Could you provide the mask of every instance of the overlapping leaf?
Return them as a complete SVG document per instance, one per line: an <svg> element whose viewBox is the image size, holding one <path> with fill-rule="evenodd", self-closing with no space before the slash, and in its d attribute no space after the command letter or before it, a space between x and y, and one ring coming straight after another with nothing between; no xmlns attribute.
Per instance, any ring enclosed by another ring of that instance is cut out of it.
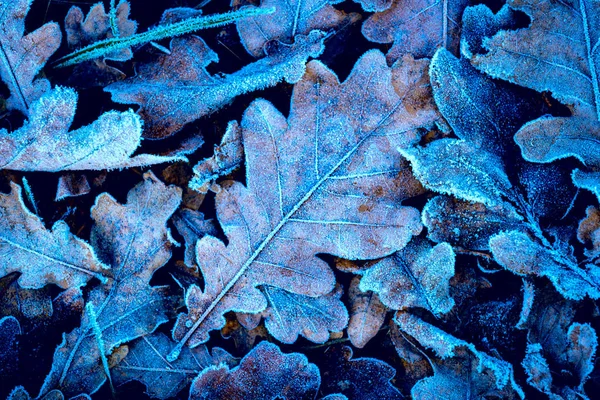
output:
<svg viewBox="0 0 600 400"><path fill-rule="evenodd" d="M379 331L384 322L388 309L381 301L378 294L369 290L364 292L359 289L360 277L356 277L351 281L348 293L348 297L350 316L347 332L350 340L353 346L360 348L364 347Z"/></svg>
<svg viewBox="0 0 600 400"><path fill-rule="evenodd" d="M247 188L236 182L225 182L216 197L218 219L229 240L228 246L208 235L197 243L197 256L206 284L204 291L194 286L187 293L188 314L180 316L174 330L175 338L192 347L207 340L209 331L224 326L222 314L230 310L252 313L263 311L268 303L257 287L263 285L278 287L297 294L315 296L329 293L333 288L333 276L327 265L314 256L318 253L327 253L350 259L365 259L382 257L402 248L421 228L418 213L414 208L400 206L393 201L408 197L416 191L413 179L393 151L396 146L404 146L418 138L417 128L431 123L437 117L425 95L428 90L418 87L426 76L426 63L408 59L393 68L387 66L382 53L374 51L365 53L343 85L321 62L309 62L306 75L294 90L291 113L287 120L268 101L256 100L246 111L241 125L246 162ZM413 78L394 90L394 77L402 74Z"/></svg>
<svg viewBox="0 0 600 400"><path fill-rule="evenodd" d="M25 288L41 288L48 284L55 284L64 289L81 287L94 277L106 283L107 267L97 259L94 251L89 244L73 235L64 221L59 221L55 223L51 231L47 230L39 217L31 213L23 203L20 186L12 182L10 194L0 194L0 278L13 272L21 272L18 283Z"/></svg>
<svg viewBox="0 0 600 400"><path fill-rule="evenodd" d="M445 0L392 0L390 8L385 8L385 1L383 6L377 3L368 5L366 9L370 11L379 11L366 20L362 28L363 33L368 40L378 43L394 43L386 56L393 62L406 53L412 54L416 57L431 57L437 48L441 47L450 49L454 53L458 52L460 33L460 22L462 13L468 2L464 0L449 1ZM365 6L364 0L360 2Z"/></svg>
<svg viewBox="0 0 600 400"><path fill-rule="evenodd" d="M165 287L153 287L148 284L155 271L166 263L170 257L173 242L165 223L181 202L181 190L175 187L167 187L148 172L143 182L130 191L126 205L121 205L107 193L98 197L91 213L95 221L92 233L92 244L99 254L102 260L111 266L111 278L108 284L96 288L91 291L81 326L64 336L63 341L55 351L53 365L41 391L42 396L54 389L58 389L68 397L81 393L92 394L108 379L102 362L117 346L154 331L156 327L168 320L171 299ZM103 343L103 348L99 348L99 343Z"/></svg>
<svg viewBox="0 0 600 400"><path fill-rule="evenodd" d="M133 103L141 105L140 114L145 122L145 137L160 138L171 135L186 124L211 113L232 101L236 96L275 85L282 81L296 83L304 75L306 61L310 57L316 57L322 53L323 32L313 31L307 35L299 35L291 46L282 46L280 51L246 66L233 74L222 76L211 75L205 69L210 63L219 61L217 54L210 49L203 40L195 36L173 39L171 43L170 54L159 56L157 60L138 66L136 76L107 86L105 90L111 93L114 102L129 104Z"/></svg>
<svg viewBox="0 0 600 400"><path fill-rule="evenodd" d="M8 85L11 95L8 99L8 108L18 110L27 115L32 104L51 88L48 79L38 78L38 74L46 62L59 47L61 40L61 34L60 27L54 23L48 23L34 31L24 36L25 26L25 18L33 0L16 0L0 2L0 78Z"/></svg>
<svg viewBox="0 0 600 400"><path fill-rule="evenodd" d="M333 5L342 2L342 0L260 0L260 7L265 9L273 7L276 11L272 14L248 18L236 22L237 29L244 46L249 53L256 57L260 57L270 54L266 47L270 41L277 41L289 44L294 43L296 35L306 35L315 29L325 31L339 27L357 20L359 15L353 13L348 15L341 11L335 9ZM235 2L239 4L258 3L252 0L239 0Z"/></svg>
<svg viewBox="0 0 600 400"><path fill-rule="evenodd" d="M447 243L442 243L432 247L425 241L414 240L401 251L392 256L386 258L368 269L364 274L360 283L360 290L376 292L384 305L393 310L401 310L411 307L422 307L437 315L449 312L454 305L454 301L449 295L449 281L454 275L455 254L451 246Z"/></svg>
<svg viewBox="0 0 600 400"><path fill-rule="evenodd" d="M315 398L320 384L320 374L317 366L309 362L304 355L297 353L288 354L282 353L276 345L266 342L262 342L243 358L237 367L230 369L225 365L205 369L193 382L190 391L190 400L199 400L226 399L239 400L251 398L258 399L270 399L283 398L294 399Z"/></svg>

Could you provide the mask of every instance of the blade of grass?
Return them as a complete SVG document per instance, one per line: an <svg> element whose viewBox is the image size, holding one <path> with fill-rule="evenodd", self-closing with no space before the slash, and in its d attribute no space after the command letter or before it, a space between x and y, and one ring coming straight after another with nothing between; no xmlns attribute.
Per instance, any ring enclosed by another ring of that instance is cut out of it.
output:
<svg viewBox="0 0 600 400"><path fill-rule="evenodd" d="M56 68L60 68L70 66L85 61L101 57L114 51L167 38L179 36L203 29L218 27L234 22L239 19L256 16L270 14L274 12L276 8L263 9L256 7L245 7L239 10L226 13L192 18L172 24L162 25L142 33L127 37L116 37L97 42L83 48L63 57L56 61Z"/></svg>

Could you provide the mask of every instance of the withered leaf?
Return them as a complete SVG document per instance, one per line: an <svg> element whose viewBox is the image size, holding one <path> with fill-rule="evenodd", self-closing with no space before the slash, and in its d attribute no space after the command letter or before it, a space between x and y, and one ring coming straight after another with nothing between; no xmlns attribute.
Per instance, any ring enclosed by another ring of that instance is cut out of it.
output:
<svg viewBox="0 0 600 400"><path fill-rule="evenodd" d="M48 284L52 283L64 289L84 286L92 277L106 283L107 267L98 260L91 246L71 233L68 225L63 221L56 222L51 231L47 230L39 217L28 210L23 202L20 186L11 182L11 192L7 194L0 194L0 278L13 272L21 272L18 283L25 288L41 288Z"/></svg>
<svg viewBox="0 0 600 400"><path fill-rule="evenodd" d="M383 304L393 310L401 310L412 307L420 307L428 310L435 315L444 314L450 311L454 305L454 301L449 295L449 281L454 275L455 254L451 246L447 243L441 243L433 247L425 240L415 239L403 249L392 256L387 257L373 266L364 273L359 286L362 291L372 291L378 293Z"/></svg>
<svg viewBox="0 0 600 400"><path fill-rule="evenodd" d="M400 58L404 53L409 53L418 58L423 57L431 57L437 48L441 47L450 49L454 54L458 52L460 33L460 22L462 13L469 1L463 0L446 1L432 0L393 0L390 7L374 14L367 19L363 25L362 32L368 40L378 43L394 43L387 55L388 60L394 61Z"/></svg>
<svg viewBox="0 0 600 400"><path fill-rule="evenodd" d="M0 168L27 171L47 171L111 169L153 164L186 159L182 156L158 156L146 154L130 157L140 145L142 133L142 120L131 110L124 112L110 111L103 114L94 123L69 132L75 113L77 102L77 94L73 89L57 87L44 94L30 105L29 120L20 128L12 132L0 128L0 141L4 145L0 149Z"/></svg>
<svg viewBox="0 0 600 400"><path fill-rule="evenodd" d="M369 357L353 358L353 352L351 348L346 346L329 349L326 355L326 367L322 372L322 379L321 392L327 394L335 394L340 393L350 399L381 399L398 400L404 398L399 391L391 382L396 373L395 369L383 361Z"/></svg>
<svg viewBox="0 0 600 400"><path fill-rule="evenodd" d="M265 9L275 7L275 13L268 15L264 15L238 20L236 24L242 43L248 52L255 57L262 57L271 53L265 48L270 41L278 41L283 43L292 44L297 35L308 35L313 29L327 31L353 22L359 19L358 13L347 14L334 8L333 5L341 2L344 0L260 0L260 7ZM234 2L241 5L259 3L254 0L238 0Z"/></svg>
<svg viewBox="0 0 600 400"><path fill-rule="evenodd" d="M543 246L532 239L525 232L515 231L508 231L492 236L489 241L489 247L498 263L508 270L520 275L534 275L546 277L551 281L559 292L568 299L579 300L583 299L586 295L594 299L600 298L600 268L589 264L586 269L580 268L576 260L571 257L567 257L563 252Z"/></svg>
<svg viewBox="0 0 600 400"><path fill-rule="evenodd" d="M189 183L189 187L193 190L203 193L207 192L211 183L221 176L227 175L237 169L243 161L244 154L242 143L241 129L237 121L230 121L219 146L215 146L214 153L212 157L205 159L194 166L194 175Z"/></svg>
<svg viewBox="0 0 600 400"><path fill-rule="evenodd" d="M193 381L190 391L190 400L201 400L226 399L237 400L250 399L273 400L278 398L291 399L310 399L315 398L320 382L320 374L317 366L309 362L304 355L298 353L284 354L276 345L263 341L241 360L240 365L232 369L224 365L207 368Z"/></svg>
<svg viewBox="0 0 600 400"><path fill-rule="evenodd" d="M85 18L82 9L76 6L71 7L65 18L65 29L69 46L73 49L81 48L96 42L114 37L109 16L105 11L104 4L98 3L92 6ZM118 69L106 64L105 60L126 61L132 58L133 54L130 48L108 54L104 57L76 65L69 80L79 87L104 86L117 80L123 79L127 76ZM130 6L128 1L121 0L115 8L115 27L120 37L126 37L135 34L137 30L137 22L129 20Z"/></svg>
<svg viewBox="0 0 600 400"><path fill-rule="evenodd" d="M422 213L422 220L428 231L428 238L438 243L447 242L467 249L478 250L487 250L489 246L489 238L495 234L505 230L517 230L524 227L523 218L511 207L497 206L489 207L482 203L475 203L454 198L450 196L442 195L432 198L424 207Z"/></svg>
<svg viewBox="0 0 600 400"><path fill-rule="evenodd" d="M168 321L171 299L165 287L151 287L149 283L155 271L164 265L170 257L173 241L166 226L166 222L181 202L181 190L175 187L166 187L151 172L144 175L144 181L129 192L126 205L121 205L108 194L99 195L91 213L96 225L92 228L91 241L103 261L111 266L111 278L107 284L93 289L90 293L81 326L64 335L63 342L56 348L52 368L44 383L40 395L59 388L65 396L73 396L81 393L92 394L107 380L101 359L110 355L117 346L154 331L161 324ZM104 348L98 348L98 334L100 332ZM90 312L90 304L95 312Z"/></svg>
<svg viewBox="0 0 600 400"><path fill-rule="evenodd" d="M212 348L212 355L205 346L200 346L194 349L184 349L179 359L169 363L165 358L175 344L171 339L162 333L154 333L142 337L132 342L124 359L112 368L111 372L115 385L120 385L133 380L141 381L146 387L146 393L153 398L164 400L176 395L205 369L211 366L218 367L222 365L232 368L237 364L236 360L227 352L219 348Z"/></svg>
<svg viewBox="0 0 600 400"><path fill-rule="evenodd" d="M7 105L8 109L16 109L28 116L31 105L50 89L50 82L46 79L37 77L46 62L59 47L61 40L61 34L60 27L55 23L48 23L34 31L24 36L25 26L25 18L33 0L14 0L0 2L0 78L8 85L11 95L8 99Z"/></svg>
<svg viewBox="0 0 600 400"><path fill-rule="evenodd" d="M411 195L413 179L393 148L412 142L418 135L416 128L429 124L438 117L422 97L421 90L410 90L422 81L427 64L408 59L394 69L387 66L382 52L372 51L363 55L346 81L341 84L335 75L318 61L309 62L305 76L294 88L290 115L288 120L266 100L255 100L246 111L241 124L246 163L247 188L237 182L225 182L216 197L217 212L220 223L229 240L228 247L216 238L205 236L197 244L197 258L206 282L204 292L194 286L188 292L186 298L189 314L180 316L174 330L174 337L191 347L207 341L209 331L224 326L223 313L232 310L249 313L262 312L268 303L257 287L263 285L278 287L297 294L315 296L329 293L333 288L333 275L326 263L314 257L319 252L350 259L375 259L401 249L421 228L418 211L413 208L401 206L396 202ZM412 71L413 80L405 83L400 94L393 90L393 74ZM401 185L405 182L409 183L407 190ZM421 107L415 109L415 100Z"/></svg>
<svg viewBox="0 0 600 400"><path fill-rule="evenodd" d="M216 235L216 230L212 219L205 219L204 214L193 210L182 208L173 215L172 219L173 223L180 235L182 235L185 241L185 248L184 261L187 267L192 268L195 273L199 272L198 266L196 262L195 249L197 241L206 235Z"/></svg>
<svg viewBox="0 0 600 400"><path fill-rule="evenodd" d="M381 301L378 294L369 290L364 292L359 289L360 277L354 277L351 282L348 292L348 296L350 316L347 332L352 345L358 348L363 348L379 331L385 320L388 309Z"/></svg>
<svg viewBox="0 0 600 400"><path fill-rule="evenodd" d="M17 367L19 359L18 355L19 351L19 336L22 334L21 327L18 320L12 316L6 316L0 319L0 375L6 377L16 375Z"/></svg>
<svg viewBox="0 0 600 400"><path fill-rule="evenodd" d="M271 335L283 343L291 344L297 341L299 334L314 343L324 343L330 338L329 332L340 332L348 325L348 313L344 304L340 299L342 292L341 287L337 287L331 293L317 297L313 297L296 294L274 287L262 286L261 291L268 301L268 307L257 316L265 318L265 325ZM253 328L246 325L246 328Z"/></svg>
<svg viewBox="0 0 600 400"><path fill-rule="evenodd" d="M136 76L107 86L104 90L111 93L114 102L129 104L135 103L141 106L139 113L145 121L145 136L156 139L168 136L181 129L185 124L210 114L233 100L236 96L275 85L283 81L295 83L304 75L306 59L320 55L323 49L322 41L325 34L319 31L313 31L306 36L300 35L296 37L294 44L284 47L278 52L246 66L233 74L222 76L208 74L206 68L209 64L218 61L218 55L210 49L203 40L195 36L176 38L171 41L170 54L159 56L155 61L138 65Z"/></svg>
<svg viewBox="0 0 600 400"><path fill-rule="evenodd" d="M477 350L474 345L454 337L408 313L399 312L394 319L402 331L411 336L424 348L433 350L439 358L432 365L434 372L434 376L423 379L412 388L411 395L416 399L427 399L441 397L458 400L471 397L482 398L489 396L508 399L515 398L524 398L524 393L514 380L513 367L507 362L496 358Z"/></svg>

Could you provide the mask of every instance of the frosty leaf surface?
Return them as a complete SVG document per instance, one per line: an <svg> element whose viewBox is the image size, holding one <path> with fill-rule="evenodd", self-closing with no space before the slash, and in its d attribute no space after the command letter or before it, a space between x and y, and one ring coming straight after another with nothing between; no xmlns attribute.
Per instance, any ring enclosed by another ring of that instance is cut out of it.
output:
<svg viewBox="0 0 600 400"><path fill-rule="evenodd" d="M143 383L146 387L146 393L153 398L162 399L167 399L176 395L195 379L207 367L224 365L233 368L237 363L235 359L225 351L219 348L213 348L211 353L204 345L193 349L184 349L179 359L169 363L165 358L175 344L169 337L162 333L154 333L142 337L133 342L129 347L126 357L112 368L111 372L115 385L121 385L132 380L136 380Z"/></svg>
<svg viewBox="0 0 600 400"><path fill-rule="evenodd" d="M428 231L428 238L437 243L446 242L469 249L478 250L488 250L489 238L495 234L505 230L517 230L524 227L523 218L511 207L499 206L489 207L482 203L475 203L454 198L450 196L440 195L428 201L422 212L422 220Z"/></svg>
<svg viewBox="0 0 600 400"><path fill-rule="evenodd" d="M368 40L378 43L393 43L387 55L388 59L392 61L396 60L404 54L409 53L418 58L423 57L431 57L438 47L447 48L454 53L458 52L460 33L460 22L462 13L468 2L464 0L449 1L445 0L393 0L390 7L371 16L364 23L362 29L363 34Z"/></svg>
<svg viewBox="0 0 600 400"><path fill-rule="evenodd" d="M154 61L138 65L137 72L134 77L107 86L105 90L111 93L113 101L126 104L137 104L141 106L139 113L145 122L144 136L157 139L168 136L182 128L185 124L210 114L233 100L236 96L275 85L283 81L295 84L305 72L305 64L309 57L317 57L323 50L322 42L324 35L321 31L313 31L305 36L298 36L291 46L283 46L281 51L246 66L233 74L221 76L208 74L206 68L209 64L218 61L218 55L209 48L203 40L195 36L173 39L170 48L170 54L160 56Z"/></svg>
<svg viewBox="0 0 600 400"><path fill-rule="evenodd" d="M531 385L540 391L548 395L552 399L558 399L558 397L553 396L551 392L552 381L551 370L546 360L541 352L542 348L541 344L535 343L537 344L528 344L525 357L523 360L522 365L527 375L527 383Z"/></svg>
<svg viewBox="0 0 600 400"><path fill-rule="evenodd" d="M295 399L308 399L315 398L320 384L320 375L319 370L315 364L309 363L307 358L303 355L298 353L284 354L276 345L266 342L262 342L242 359L237 367L231 369L224 365L208 368L203 371L193 382L190 391L190 400L198 400L203 399L210 400L223 399L240 400L250 398L260 400L273 400L278 398Z"/></svg>
<svg viewBox="0 0 600 400"><path fill-rule="evenodd" d="M576 260L568 257L559 251L545 247L531 239L526 233L517 231L510 231L500 233L490 238L489 246L496 261L505 268L519 275L534 275L546 277L551 281L559 292L568 299L579 300L583 299L586 295L594 299L600 298L599 274L598 267L591 265L584 269L578 266Z"/></svg>
<svg viewBox="0 0 600 400"><path fill-rule="evenodd" d="M380 261L364 273L359 286L362 291L372 291L378 293L383 304L392 310L401 310L412 307L419 307L427 309L435 315L444 314L450 311L454 305L454 301L449 295L449 281L454 275L455 254L451 246L447 243L441 243L432 247L426 240L414 240L401 251Z"/></svg>
<svg viewBox="0 0 600 400"><path fill-rule="evenodd" d="M60 389L67 397L82 393L93 394L107 379L100 358L110 355L117 346L154 331L157 326L167 321L172 301L165 287L152 287L149 283L155 271L164 265L170 258L173 241L166 226L166 222L181 202L181 190L173 186L166 187L151 173L146 173L143 182L130 191L125 205L120 204L108 194L100 194L92 210L92 217L95 222L91 236L91 242L102 260L111 267L111 277L108 284L95 288L90 292L87 304L92 304L96 315L91 315L87 306L83 317L81 326L63 336L63 341L55 350L52 368L44 383L41 395L53 389ZM98 349L97 331L100 331L104 348Z"/></svg>
<svg viewBox="0 0 600 400"><path fill-rule="evenodd" d="M600 65L600 10L596 1L584 0L576 0L565 2L556 0L541 2L534 0L511 0L506 3L512 8L525 13L532 19L528 29L502 30L484 42L487 53L473 56L472 63L478 68L495 78L503 79L539 91L549 91L561 102L574 105L578 108L578 113L591 117L600 118L600 94L598 76L598 69Z"/></svg>
<svg viewBox="0 0 600 400"><path fill-rule="evenodd" d="M478 351L474 345L454 337L438 328L431 325L408 313L398 312L394 320L402 331L411 336L424 348L433 350L440 360L433 364L434 376L426 378L418 382L411 390L411 395L416 399L426 399L441 396L450 399L463 399L470 396L480 397L493 396L504 398L525 398L521 388L515 383L512 366L507 362Z"/></svg>
<svg viewBox="0 0 600 400"><path fill-rule="evenodd" d="M340 332L348 325L348 312L340 298L343 293L340 286L324 296L313 297L295 294L275 287L263 286L261 291L268 301L268 307L259 315L265 318L265 326L271 335L282 343L291 344L295 342L300 335L309 340L316 343L325 343L330 337L329 332Z"/></svg>
<svg viewBox="0 0 600 400"><path fill-rule="evenodd" d="M49 80L36 77L47 61L58 48L61 41L61 34L60 27L54 23L48 23L25 36L25 17L29 11L30 6L33 0L15 0L0 2L0 77L7 85L11 93L7 103L8 109L16 109L29 116L29 109L32 103L39 99L50 88Z"/></svg>
<svg viewBox="0 0 600 400"><path fill-rule="evenodd" d="M88 125L73 131L68 131L74 119L77 102L77 94L73 89L57 87L44 94L37 100L31 104L29 118L22 127L10 132L0 128L0 141L4 144L0 150L0 168L25 171L49 171L113 169L160 163L184 159L182 156L159 156L144 154L131 157L140 144L142 132L142 120L132 111L121 112L110 111L103 114L95 121Z"/></svg>
<svg viewBox="0 0 600 400"><path fill-rule="evenodd" d="M326 31L337 28L357 20L359 18L357 14L347 14L332 7L343 0L260 0L260 8L266 9L275 8L275 13L268 15L261 15L240 20L236 22L237 29L244 47L252 55L259 58L269 54L265 46L271 41L277 41L288 44L294 43L296 35L307 35L313 30L319 30ZM246 0L237 0L238 4L258 3L258 1Z"/></svg>
<svg viewBox="0 0 600 400"><path fill-rule="evenodd" d="M364 11L374 12L383 11L391 7L393 0L354 0L355 2L360 3Z"/></svg>
<svg viewBox="0 0 600 400"><path fill-rule="evenodd" d="M221 141L220 145L215 146L213 156L203 160L194 166L194 175L189 183L189 187L194 190L204 193L208 192L208 186L214 181L221 176L227 175L237 169L243 161L244 155L242 143L242 135L240 126L235 120L228 124L227 129Z"/></svg>
<svg viewBox="0 0 600 400"><path fill-rule="evenodd" d="M53 283L64 289L84 286L92 277L106 283L107 267L97 259L94 251L89 244L72 234L67 224L63 221L56 222L51 230L47 230L39 217L28 210L24 204L20 186L12 182L10 194L0 194L0 278L13 272L20 272L19 283L24 288L41 288L48 284Z"/></svg>
<svg viewBox="0 0 600 400"><path fill-rule="evenodd" d="M319 252L349 259L372 259L384 256L402 248L422 228L415 208L401 206L395 202L413 195L415 181L395 151L396 147L412 142L417 135L416 128L429 124L436 116L419 87L426 72L426 63L409 60L395 68L387 67L383 53L371 51L362 56L345 82L340 83L335 75L319 61L310 62L305 76L294 88L290 115L287 119L270 103L264 100L255 100L246 111L241 123L246 165L247 186L231 181L223 183L216 199L218 219L229 241L227 246L214 237L206 236L197 243L197 258L206 282L205 291L193 286L185 296L189 314L180 316L174 330L174 338L193 347L206 341L210 330L221 328L225 323L222 314L230 310L248 313L262 312L268 303L257 287L263 285L278 287L299 295L316 296L329 293L334 285L332 273L326 263L314 257ZM411 72L413 80L404 83L399 94L394 89L393 73L406 73Z"/></svg>
<svg viewBox="0 0 600 400"><path fill-rule="evenodd" d="M194 271L198 271L195 254L195 248L197 241L206 235L215 235L216 231L213 220L211 219L206 220L204 214L193 210L182 208L173 215L172 221L179 234L183 236L185 243L185 248L184 261L187 266L194 269Z"/></svg>
<svg viewBox="0 0 600 400"><path fill-rule="evenodd" d="M21 327L18 320L12 316L6 316L1 318L0 319L0 373L3 376L11 376L16 375L17 367L19 360L19 337L22 333Z"/></svg>
<svg viewBox="0 0 600 400"><path fill-rule="evenodd" d="M574 116L564 118L544 117L524 125L515 136L515 142L520 146L524 159L531 162L546 163L569 157L575 157L586 165L592 167L600 167L600 159L598 155L600 151L600 122L587 118Z"/></svg>
<svg viewBox="0 0 600 400"><path fill-rule="evenodd" d="M354 358L352 349L348 345L330 349L327 354L326 368L322 369L322 378L321 393L329 394L340 393L350 399L374 399L381 398L395 400L404 398L399 391L391 382L396 373L395 369L388 364L380 360L368 357Z"/></svg>
<svg viewBox="0 0 600 400"><path fill-rule="evenodd" d="M504 170L502 160L495 155L478 148L470 142L452 139L437 140L422 148L418 147L398 150L411 162L414 174L427 188L440 193L453 195L461 199L484 204L488 206L495 206L502 205L512 186Z"/></svg>
<svg viewBox="0 0 600 400"><path fill-rule="evenodd" d="M379 331L384 322L388 309L381 301L377 293L370 291L363 292L359 287L361 277L356 276L352 280L348 292L348 296L350 316L347 332L352 345L358 348L364 347Z"/></svg>
<svg viewBox="0 0 600 400"><path fill-rule="evenodd" d="M526 98L515 89L499 81L494 81L471 66L468 60L458 59L445 49L439 49L432 58L430 69L431 82L436 103L444 117L458 137L483 150L502 156L507 150L511 150L512 138L523 124L531 119L531 115L538 113L535 102Z"/></svg>

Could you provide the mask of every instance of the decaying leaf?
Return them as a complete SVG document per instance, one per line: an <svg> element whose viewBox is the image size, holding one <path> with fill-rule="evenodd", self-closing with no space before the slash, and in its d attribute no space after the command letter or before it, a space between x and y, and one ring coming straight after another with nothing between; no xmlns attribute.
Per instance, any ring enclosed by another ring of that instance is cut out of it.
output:
<svg viewBox="0 0 600 400"><path fill-rule="evenodd" d="M383 304L391 310L402 310L412 307L419 307L429 310L435 315L444 314L450 311L454 305L454 301L449 295L449 281L454 275L455 254L451 246L447 243L442 243L433 247L425 240L415 239L402 250L392 256L387 257L367 270L360 281L360 290L365 291L372 291L378 294Z"/></svg>
<svg viewBox="0 0 600 400"><path fill-rule="evenodd" d="M141 106L139 113L145 121L145 137L160 138L173 134L186 124L211 113L232 101L236 96L275 85L282 81L295 83L304 75L306 59L320 55L323 49L322 41L324 34L319 31L313 31L305 36L297 36L293 45L281 46L281 51L253 63L230 75L218 76L209 74L205 69L209 64L218 61L218 55L210 49L203 40L195 36L172 39L169 55L160 55L157 60L138 66L136 76L107 86L105 90L111 93L113 101L128 104L135 103Z"/></svg>
<svg viewBox="0 0 600 400"><path fill-rule="evenodd" d="M60 27L55 23L48 23L34 31L24 36L25 26L25 18L33 0L13 0L0 2L0 78L8 85L11 95L8 99L7 105L8 109L16 109L27 115L32 104L51 88L48 79L38 78L39 73L47 61L58 48L61 41L61 34Z"/></svg>
<svg viewBox="0 0 600 400"><path fill-rule="evenodd" d="M193 349L184 349L179 359L173 362L168 362L165 358L175 344L165 335L161 333L154 333L137 339L129 346L127 354L124 359L111 369L111 373L115 384L120 385L133 380L141 381L146 387L146 393L153 398L164 400L176 395L205 369L212 366L216 367L225 366L232 368L237 364L236 360L225 351L219 348L212 348L212 355L204 345Z"/></svg>
<svg viewBox="0 0 600 400"><path fill-rule="evenodd" d="M554 249L550 249L537 243L524 232L514 231L500 233L490 238L489 246L497 262L507 269L520 275L535 275L547 277L565 298L576 300L582 300L586 295L594 299L600 298L600 272L599 267L589 264L585 270L579 267L576 260Z"/></svg>
<svg viewBox="0 0 600 400"><path fill-rule="evenodd" d="M297 341L299 334L314 343L325 343L330 337L329 332L340 332L348 325L348 313L341 299L342 291L339 286L328 294L317 297L313 297L295 294L275 287L263 286L261 291L268 301L268 305L264 311L257 315L257 323L262 315L265 320L265 325L270 334L283 343L291 344ZM246 326L242 319L238 318L247 329L251 329L256 326Z"/></svg>
<svg viewBox="0 0 600 400"><path fill-rule="evenodd" d="M142 133L142 120L132 111L121 112L113 111L105 113L91 124L69 132L74 117L77 104L77 94L73 89L57 87L44 94L30 106L30 119L20 128L12 132L0 128L0 141L4 144L0 150L0 168L27 171L52 171L113 169L183 160L184 156L158 156L146 154L130 157L140 145Z"/></svg>
<svg viewBox="0 0 600 400"><path fill-rule="evenodd" d="M121 205L108 194L99 195L92 210L92 217L95 221L90 240L102 260L111 267L111 276L108 283L93 289L90 293L81 326L64 335L63 342L56 348L52 368L44 383L40 395L45 394L56 388L69 397L82 393L91 394L97 391L107 378L102 359L110 355L115 348L122 344L154 331L159 325L167 321L172 301L165 287L153 287L148 284L155 271L164 265L170 257L173 241L166 226L166 222L181 202L181 190L175 187L166 187L152 173L146 173L143 183L130 190L126 205ZM99 349L99 333L104 347ZM90 303L94 311L90 311Z"/></svg>
<svg viewBox="0 0 600 400"><path fill-rule="evenodd" d="M356 13L347 14L334 8L333 5L342 2L342 0L260 0L260 7L264 9L275 8L274 14L243 19L236 22L237 29L244 46L249 53L256 57L262 57L270 54L266 47L270 41L278 41L283 43L292 44L297 35L308 35L313 29L327 31L354 22L360 18ZM257 4L258 0L237 0L233 2L241 5L250 4Z"/></svg>
<svg viewBox="0 0 600 400"><path fill-rule="evenodd" d="M98 41L110 38L114 36L111 25L111 18L105 10L103 2L92 5L85 19L82 9L76 6L71 7L65 18L65 30L70 48L75 49L86 46ZM86 87L95 86L103 86L126 77L122 71L106 64L105 60L126 61L132 58L133 54L131 49L123 49L112 54L108 54L104 57L75 66L70 81L76 81L78 85ZM137 30L137 23L129 19L130 5L128 1L121 0L114 10L115 16L115 25L120 37L126 37L135 34Z"/></svg>
<svg viewBox="0 0 600 400"><path fill-rule="evenodd" d="M461 27L460 22L462 13L469 1L463 0L393 0L391 6L382 10L375 10L371 8L383 8L379 5L374 7L371 5L369 11L380 11L369 17L362 26L363 33L368 40L378 43L394 43L387 55L388 60L394 61L400 58L404 53L409 53L418 58L423 57L431 57L437 48L441 47L450 49L454 53L458 52L460 33ZM365 0L360 3L365 5Z"/></svg>
<svg viewBox="0 0 600 400"><path fill-rule="evenodd" d="M402 331L411 336L424 348L433 350L439 359L432 364L435 376L426 378L418 382L411 390L411 395L416 399L427 399L439 397L458 400L471 397L480 398L491 396L505 399L514 398L524 398L524 394L521 388L515 383L512 366L508 363L477 350L474 345L454 337L410 314L399 312L394 319Z"/></svg>
<svg viewBox="0 0 600 400"><path fill-rule="evenodd" d="M322 379L321 392L325 394L335 394L340 393L350 399L386 399L395 400L404 398L399 391L391 382L396 372L389 364L377 359L365 357L352 359L353 353L351 348L347 346L332 348L327 354L327 368L322 371Z"/></svg>
<svg viewBox="0 0 600 400"><path fill-rule="evenodd" d="M309 362L304 355L297 353L288 354L282 353L276 345L266 342L262 342L242 359L237 367L231 369L225 365L206 368L193 382L190 391L190 400L201 400L224 399L239 400L251 398L258 399L274 399L278 398L295 399L310 399L315 397L320 385L320 374L317 366Z"/></svg>
<svg viewBox="0 0 600 400"><path fill-rule="evenodd" d="M232 121L228 125L220 145L215 147L213 156L202 161L194 166L194 175L190 181L189 186L192 189L205 194L208 190L210 184L220 177L228 174L239 168L244 156L242 142L241 129L236 121Z"/></svg>
<svg viewBox="0 0 600 400"><path fill-rule="evenodd" d="M19 345L19 336L22 334L21 327L18 320L15 317L7 316L0 319L0 373L3 377L14 376L17 369L19 359L18 355Z"/></svg>
<svg viewBox="0 0 600 400"><path fill-rule="evenodd" d="M25 288L41 288L46 285L52 283L57 285L63 289L81 287L94 277L106 283L107 267L97 259L94 251L89 244L72 234L67 224L63 221L56 222L51 231L46 229L41 219L27 209L23 202L20 185L12 183L10 194L0 194L0 278L13 272L21 272L18 283Z"/></svg>
<svg viewBox="0 0 600 400"><path fill-rule="evenodd" d="M174 337L180 341L180 347L187 344L193 347L208 340L208 331L224 326L222 314L230 310L249 313L262 312L268 303L257 287L263 285L278 287L300 295L317 296L331 292L334 285L332 272L324 262L314 257L318 253L326 253L349 259L371 259L385 256L401 248L422 229L416 209L399 205L396 201L412 195L414 179L405 170L400 159L394 156L394 147L416 140L416 129L437 118L426 100L410 98L423 95L419 90L411 91L412 85L406 81L400 95L394 91L393 74L411 72L415 86L421 82L426 64L409 59L394 68L387 67L383 54L373 51L363 55L346 81L342 84L320 61L309 62L306 75L294 88L290 115L288 120L266 100L255 100L246 111L241 124L246 163L247 186L232 181L223 183L216 199L218 219L229 241L227 246L214 237L206 236L197 243L197 256L206 284L204 292L194 285L185 296L189 314L180 316L174 330ZM357 92L366 95L356 99ZM175 350L170 358L177 358ZM310 126L311 135L305 134Z"/></svg>
<svg viewBox="0 0 600 400"><path fill-rule="evenodd" d="M358 348L363 348L379 331L385 320L388 309L381 301L378 294L369 290L364 292L359 289L360 277L354 277L350 284L348 295L350 318L347 331L352 345Z"/></svg>
<svg viewBox="0 0 600 400"><path fill-rule="evenodd" d="M55 197L55 201L59 201L69 197L75 197L84 195L90 192L91 188L87 179L84 174L72 173L67 173L60 176L58 182L56 195Z"/></svg>

